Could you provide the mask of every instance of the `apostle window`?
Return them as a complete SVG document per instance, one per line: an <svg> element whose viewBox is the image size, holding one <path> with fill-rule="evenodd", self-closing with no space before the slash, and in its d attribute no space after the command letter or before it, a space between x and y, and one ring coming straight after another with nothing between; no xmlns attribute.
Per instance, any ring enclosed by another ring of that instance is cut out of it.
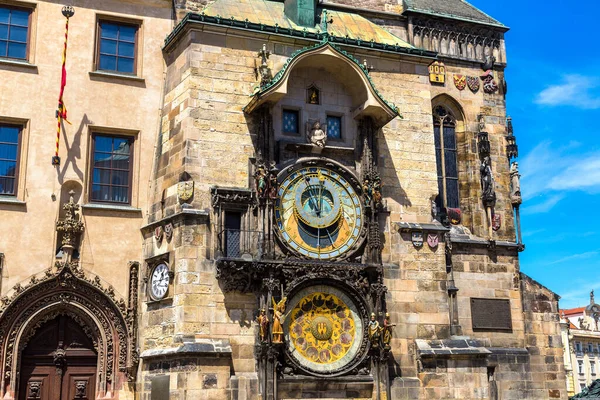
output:
<svg viewBox="0 0 600 400"><path fill-rule="evenodd" d="M0 124L0 195L4 195L15 196L17 191L18 183L19 157L22 126L5 124Z"/></svg>
<svg viewBox="0 0 600 400"><path fill-rule="evenodd" d="M456 124L456 120L450 111L440 105L434 109L433 121L434 123L434 135L439 195L436 199L437 209L446 208L459 208L459 195L458 174L457 161Z"/></svg>
<svg viewBox="0 0 600 400"><path fill-rule="evenodd" d="M28 56L29 28L30 28L31 10L3 5L0 5L0 57L3 57L20 60L26 60Z"/></svg>
<svg viewBox="0 0 600 400"><path fill-rule="evenodd" d="M293 110L283 109L283 133L288 134L298 135L300 131L299 128L300 124L299 122L300 118L299 115L299 111Z"/></svg>
<svg viewBox="0 0 600 400"><path fill-rule="evenodd" d="M328 115L327 118L327 135L328 139L338 140L342 140L342 119L340 116L336 116Z"/></svg>
<svg viewBox="0 0 600 400"><path fill-rule="evenodd" d="M133 138L124 136L115 136L99 134L93 134L92 165L92 172L90 188L90 200L93 202L104 202L116 204L131 204Z"/></svg>
<svg viewBox="0 0 600 400"><path fill-rule="evenodd" d="M112 21L99 21L98 48L96 67L98 71L103 71L135 75L137 71L137 54L138 25L121 23Z"/></svg>

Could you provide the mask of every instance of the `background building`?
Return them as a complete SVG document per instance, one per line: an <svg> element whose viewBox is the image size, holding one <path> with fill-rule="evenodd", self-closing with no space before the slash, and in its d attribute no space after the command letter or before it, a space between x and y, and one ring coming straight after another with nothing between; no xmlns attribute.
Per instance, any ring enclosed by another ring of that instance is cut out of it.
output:
<svg viewBox="0 0 600 400"><path fill-rule="evenodd" d="M505 109L505 26L463 1L451 0L434 5L424 1L350 3L252 0L121 2L76 2L70 19L65 97L68 116L59 144L60 165L52 167L64 24L59 3L3 0L0 4L0 155L1 219L15 233L1 237L2 271L0 310L0 396L7 398L263 399L288 398L440 399L567 398L557 296L519 271L518 253L525 248L519 237L518 210L521 202L515 138Z"/></svg>
<svg viewBox="0 0 600 400"><path fill-rule="evenodd" d="M564 359L567 376L567 385L569 396L579 393L599 378L598 367L600 360L600 330L598 326L598 321L600 317L600 305L596 305L593 290L590 295L590 303L588 306L565 310L561 310L562 319L561 324L564 347Z"/></svg>

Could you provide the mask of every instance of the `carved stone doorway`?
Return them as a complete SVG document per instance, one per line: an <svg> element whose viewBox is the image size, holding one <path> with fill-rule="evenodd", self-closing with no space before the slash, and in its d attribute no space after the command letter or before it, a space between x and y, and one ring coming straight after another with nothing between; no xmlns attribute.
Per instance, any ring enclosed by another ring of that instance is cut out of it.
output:
<svg viewBox="0 0 600 400"><path fill-rule="evenodd" d="M39 327L22 352L20 378L18 393L18 400L61 400L94 399L96 390L97 361L98 357L92 341L77 322L65 315L60 315Z"/></svg>

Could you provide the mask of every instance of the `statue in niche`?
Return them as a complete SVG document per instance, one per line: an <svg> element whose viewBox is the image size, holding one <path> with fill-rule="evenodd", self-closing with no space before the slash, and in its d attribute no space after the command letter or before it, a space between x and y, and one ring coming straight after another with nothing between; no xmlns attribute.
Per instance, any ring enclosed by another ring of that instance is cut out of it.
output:
<svg viewBox="0 0 600 400"><path fill-rule="evenodd" d="M381 336L382 329L379 323L376 318L376 313L371 313L371 319L368 325L368 336L373 348L379 347Z"/></svg>
<svg viewBox="0 0 600 400"><path fill-rule="evenodd" d="M392 328L397 325L396 324L392 324L390 320L390 316L389 313L386 313L383 323L383 342L384 348L385 348L389 349L392 337Z"/></svg>
<svg viewBox="0 0 600 400"><path fill-rule="evenodd" d="M307 135L309 143L315 146L323 148L325 147L327 139L327 134L325 130L323 130L319 121L315 121L312 126L309 130Z"/></svg>
<svg viewBox="0 0 600 400"><path fill-rule="evenodd" d="M269 323L268 318L266 315L266 311L264 308L260 310L260 314L257 318L257 322L259 326L259 334L261 342L267 342L268 328Z"/></svg>
<svg viewBox="0 0 600 400"><path fill-rule="evenodd" d="M480 167L480 176L482 193L481 197L486 208L487 207L493 207L496 201L496 197L494 185L495 185L491 167L491 160L490 156L485 156Z"/></svg>
<svg viewBox="0 0 600 400"><path fill-rule="evenodd" d="M319 90L315 87L313 86L308 89L308 103L317 105L320 104L320 95Z"/></svg>
<svg viewBox="0 0 600 400"><path fill-rule="evenodd" d="M511 203L515 205L521 204L522 201L520 183L520 177L518 167L518 162L513 162L510 167L510 173L511 191L510 195Z"/></svg>
<svg viewBox="0 0 600 400"><path fill-rule="evenodd" d="M273 308L274 310L273 316L272 331L272 343L278 344L283 343L283 325L284 315L286 304L287 298L283 297L278 304L272 297Z"/></svg>
<svg viewBox="0 0 600 400"><path fill-rule="evenodd" d="M254 174L256 189L259 198L265 197L267 188L267 173L265 168L263 165L259 165L256 170L255 174Z"/></svg>

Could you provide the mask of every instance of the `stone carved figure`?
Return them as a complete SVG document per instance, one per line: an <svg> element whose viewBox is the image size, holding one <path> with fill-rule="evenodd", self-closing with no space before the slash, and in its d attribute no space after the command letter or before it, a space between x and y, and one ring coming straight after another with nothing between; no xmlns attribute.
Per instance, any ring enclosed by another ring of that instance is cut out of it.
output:
<svg viewBox="0 0 600 400"><path fill-rule="evenodd" d="M273 200L278 198L277 197L278 185L277 179L277 175L276 171L270 171L269 173L268 190L268 197Z"/></svg>
<svg viewBox="0 0 600 400"><path fill-rule="evenodd" d="M482 114L481 113L478 117L478 124L479 132L485 132L486 128L485 121L485 116Z"/></svg>
<svg viewBox="0 0 600 400"><path fill-rule="evenodd" d="M372 312L370 321L368 325L368 336L372 347L375 348L379 347L381 336L382 328L376 318L376 314Z"/></svg>
<svg viewBox="0 0 600 400"><path fill-rule="evenodd" d="M272 343L278 344L283 343L283 327L284 313L285 311L287 298L283 297L277 304L272 297L272 300L274 311L272 326Z"/></svg>
<svg viewBox="0 0 600 400"><path fill-rule="evenodd" d="M327 133L323 130L319 121L315 121L308 133L308 139L310 143L321 148L325 147L327 139Z"/></svg>
<svg viewBox="0 0 600 400"><path fill-rule="evenodd" d="M267 316L266 315L266 311L263 307L263 309L261 309L260 314L257 318L257 322L259 326L259 334L261 342L265 342L267 341L268 329L269 321Z"/></svg>
<svg viewBox="0 0 600 400"><path fill-rule="evenodd" d="M389 313L386 313L383 323L383 339L382 337L384 348L389 348L393 334L391 329L397 324L392 324L391 322Z"/></svg>
<svg viewBox="0 0 600 400"><path fill-rule="evenodd" d="M262 198L266 196L267 186L267 173L265 168L263 165L259 165L256 170L255 174L254 174L256 189L259 198Z"/></svg>
<svg viewBox="0 0 600 400"><path fill-rule="evenodd" d="M511 188L510 197L512 205L517 205L522 203L521 191L520 184L520 176L518 168L518 162L513 162L510 167L510 176Z"/></svg>
<svg viewBox="0 0 600 400"><path fill-rule="evenodd" d="M489 156L485 156L480 167L480 177L482 193L481 197L486 208L487 207L493 207L495 203L496 199L495 188L495 183L491 167L491 159Z"/></svg>

